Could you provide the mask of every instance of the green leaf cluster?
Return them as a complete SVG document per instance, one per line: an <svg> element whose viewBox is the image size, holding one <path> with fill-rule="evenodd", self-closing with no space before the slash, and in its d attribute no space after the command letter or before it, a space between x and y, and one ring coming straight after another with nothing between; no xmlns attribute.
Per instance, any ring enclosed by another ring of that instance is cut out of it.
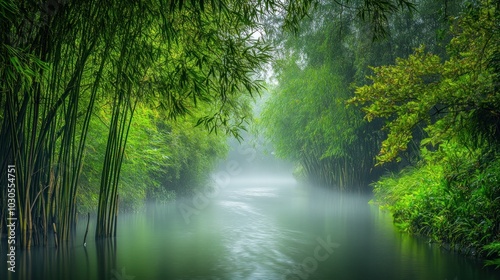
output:
<svg viewBox="0 0 500 280"><path fill-rule="evenodd" d="M354 97L348 102L360 105L368 122L378 117L386 120L385 129L389 132L383 143L377 158L380 164L396 159L400 161L399 153L406 150L408 145L412 141L415 128L420 127L425 129L426 135L421 143L436 145L454 137L462 130L470 129L475 126L474 120L487 121L486 125L479 125L483 131L477 131L476 135L489 135L492 139L497 137L499 120L498 67L499 40L498 31L498 13L487 6L479 10L456 20L452 29L454 36L448 47L449 58L443 61L436 55L426 52L424 47L420 47L406 59L397 59L395 65L383 66L373 68L374 73L370 78L373 84L357 87Z"/></svg>
<svg viewBox="0 0 500 280"><path fill-rule="evenodd" d="M387 175L374 184L375 201L383 207L388 209L393 213L394 221L403 231L424 236L446 248L456 250L463 253L489 258L488 264L496 264L500 255L498 249L495 245L499 240L498 230L500 226L498 219L500 212L500 190L498 182L500 175L500 159L497 155L489 154L489 159L485 160L484 149L471 150L456 141L451 141L441 145L438 151L424 151L425 161L413 168L408 168L397 174Z"/></svg>
<svg viewBox="0 0 500 280"><path fill-rule="evenodd" d="M442 5L433 1L422 1L416 6L400 1L325 1L318 4L310 19L303 21L299 34L295 37L271 33L270 38L283 47L276 52L277 61L273 65L277 84L271 91L271 96L264 109L261 122L265 127L267 136L273 143L278 155L295 161L306 177L321 184L332 185L342 189L352 189L365 186L379 175L383 170L373 167L378 147L384 136L384 132L380 132L381 121L367 122L356 108L346 106L346 101L353 97L353 86L367 83L366 75L374 70L367 65L378 65L391 62L398 56L410 54L411 50L408 46L418 46L413 39L420 39L438 52L445 47L441 45L441 39L436 38L433 33L449 26L441 11ZM405 83L406 75L394 87L398 89L401 84ZM386 39L373 41L374 36L380 38L386 35ZM456 6L450 5L450 13ZM428 29L419 28L428 24ZM383 33L380 28L386 31L391 33ZM381 8L384 12L378 13Z"/></svg>
<svg viewBox="0 0 500 280"><path fill-rule="evenodd" d="M191 193L198 188L205 187L207 177L218 159L222 157L227 153L226 136L222 134L208 134L203 128L195 127L196 116L181 118L174 122L168 120L163 113L145 106L139 106L136 110L131 126L122 168L122 173L119 185L120 201L120 211L137 211L147 202L155 202L162 203ZM97 198L104 154L106 147L106 126L109 122L109 109L103 108L92 122L85 154L85 158L77 198L79 213L96 212Z"/></svg>
<svg viewBox="0 0 500 280"><path fill-rule="evenodd" d="M356 95L349 102L361 105L367 120L386 119L385 128L389 131L378 156L379 163L385 163L398 158L412 141L416 140L420 145L418 164L399 173L386 176L374 184L375 200L392 211L395 222L406 232L424 235L446 247L466 253L488 258L485 264L498 266L500 259L499 241L500 193L498 181L500 176L499 137L500 110L498 81L499 21L498 6L491 1L481 1L478 6L471 6L459 17L454 20L451 29L452 38L447 48L448 57L444 60L420 47L406 59L398 59L395 65L375 67L371 79L374 83L356 88ZM423 128L422 140L414 138L416 128Z"/></svg>

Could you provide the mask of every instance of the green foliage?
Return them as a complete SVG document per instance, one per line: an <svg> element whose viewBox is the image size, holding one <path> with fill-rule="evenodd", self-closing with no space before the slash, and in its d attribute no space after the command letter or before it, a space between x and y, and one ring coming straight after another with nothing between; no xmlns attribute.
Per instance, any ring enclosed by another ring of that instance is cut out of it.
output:
<svg viewBox="0 0 500 280"><path fill-rule="evenodd" d="M418 46L413 39L420 38L433 49L439 51L440 40L429 34L448 27L447 21L436 10L441 4L429 1L420 1L418 7L399 1L368 1L330 2L319 2L317 9L312 13L311 18L302 22L300 34L296 37L280 36L271 32L271 38L283 47L276 55L279 59L273 66L278 84L273 90L262 116L262 123L266 130L267 136L274 144L278 155L292 160L301 165L298 169L311 179L322 184L337 186L341 189L363 187L380 174L381 169L372 169L377 150L383 134L378 132L381 123L376 121L369 123L362 119L361 113L351 107L346 108L345 101L353 97L351 85L366 83L364 76L370 71L366 65L378 65L392 61L399 55L408 55L410 51L406 46ZM387 35L386 31L390 31L390 36L384 41L373 42L372 38ZM378 9L383 9L384 13L377 13ZM450 9L457 7L450 4Z"/></svg>
<svg viewBox="0 0 500 280"><path fill-rule="evenodd" d="M276 88L276 92L267 103L262 113L262 119L266 129L266 135L273 143L279 156L300 162L306 175L310 178L316 178L317 183L324 183L342 188L357 182L352 181L356 175L354 161L364 165L368 168L371 164L370 154L357 154L353 146L364 140L358 138L357 132L361 130L363 125L360 117L355 110L347 110L343 102L348 94L347 87L341 77L337 75L326 64L318 67L309 66L302 70L293 61L279 77L281 85Z"/></svg>
<svg viewBox="0 0 500 280"><path fill-rule="evenodd" d="M228 1L224 0L196 1L163 0L126 2L120 1L7 1L0 2L0 95L0 139L2 151L1 167L15 163L19 172L19 185L18 202L21 244L27 248L40 239L46 244L50 229L57 228L62 240L68 240L76 222L76 202L86 146L88 132L95 123L93 115L101 115L95 105L104 106L110 117L104 128L108 133L99 135L100 139L105 139L106 147L101 165L100 188L97 196L99 207L97 236L110 236L115 226L118 192L130 129L136 106L144 104L163 111L171 121L195 114L202 125L211 130L220 130L237 136L248 115L241 96L254 96L261 88L261 83L254 78L261 65L270 59L268 43L252 35L261 28L260 17L280 9L289 25L301 19L309 9L311 1L282 6L279 1ZM90 203L96 200L95 194L86 200ZM32 230L39 224L43 224L43 230ZM140 187L133 196L141 197ZM197 114L202 111L207 115Z"/></svg>
<svg viewBox="0 0 500 280"><path fill-rule="evenodd" d="M499 266L500 260L499 242L500 238L500 161L498 140L500 107L498 85L499 22L498 7L491 1L481 1L479 6L470 8L454 21L451 30L452 38L447 49L448 58L444 60L436 55L427 53L422 46L406 59L397 59L395 65L374 67L374 74L370 78L374 83L356 88L356 96L348 102L362 105L367 121L382 118L386 121L385 129L389 131L378 156L379 163L385 163L398 158L414 139L416 128L422 127L426 137L420 141L421 147L419 155L421 160L415 167L407 168L400 173L386 176L374 184L375 200L393 212L394 221L404 231L427 236L434 241L463 252L488 257L486 264Z"/></svg>
<svg viewBox="0 0 500 280"><path fill-rule="evenodd" d="M500 214L500 188L498 183L500 179L500 158L496 157L484 165L479 162L483 155L481 150L472 151L457 142L453 141L442 145L437 152L424 151L425 162L416 168L407 169L399 174L390 175L383 178L374 184L375 199L379 203L393 212L394 221L403 231L428 236L434 241L466 253L477 254L481 256L498 257L498 252L496 244L500 239L499 231L500 225L498 218Z"/></svg>
<svg viewBox="0 0 500 280"><path fill-rule="evenodd" d="M487 265L496 266L497 269L500 268L500 242L493 242L483 247L483 248L487 253L488 256L496 256L497 258L498 259L486 260L485 263Z"/></svg>
<svg viewBox="0 0 500 280"><path fill-rule="evenodd" d="M157 111L144 106L139 106L136 110L131 126L127 146L123 161L119 189L119 202L121 211L136 211L147 201L165 202L181 195L186 195L203 186L217 159L225 155L227 151L225 135L208 134L200 127L194 127L197 117L193 116L179 119L175 122L170 121ZM104 154L106 147L106 127L109 123L109 108L101 107L102 109L93 121L89 133L89 140L86 148L85 159L77 199L79 213L96 212L97 198Z"/></svg>
<svg viewBox="0 0 500 280"><path fill-rule="evenodd" d="M476 135L487 135L491 139L495 139L498 134L500 99L495 83L499 79L495 64L499 50L498 13L492 4L486 3L478 12L474 10L457 20L452 30L454 36L448 47L449 58L443 62L437 55L426 53L423 47L416 49L414 54L405 59L396 59L395 65L377 67L373 68L374 74L370 78L374 83L356 88L356 96L348 101L362 106L368 121L378 118L386 119L385 129L389 131L387 137L383 142L377 159L380 164L396 159L400 160L398 154L407 149L408 144L412 141L415 128L419 126L424 127L427 137L422 143L435 145L454 137L459 130L481 127L483 131L476 131ZM472 120L488 120L489 124L477 126Z"/></svg>

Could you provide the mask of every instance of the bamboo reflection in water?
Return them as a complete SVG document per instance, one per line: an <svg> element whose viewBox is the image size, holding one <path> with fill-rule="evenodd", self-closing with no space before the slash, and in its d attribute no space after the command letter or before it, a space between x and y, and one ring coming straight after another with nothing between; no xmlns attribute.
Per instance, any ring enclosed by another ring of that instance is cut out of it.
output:
<svg viewBox="0 0 500 280"><path fill-rule="evenodd" d="M117 252L116 239L112 238L110 239L104 239L96 241L95 246L96 246L97 262L98 279L109 279L113 277L113 273L119 270L116 266L116 260Z"/></svg>

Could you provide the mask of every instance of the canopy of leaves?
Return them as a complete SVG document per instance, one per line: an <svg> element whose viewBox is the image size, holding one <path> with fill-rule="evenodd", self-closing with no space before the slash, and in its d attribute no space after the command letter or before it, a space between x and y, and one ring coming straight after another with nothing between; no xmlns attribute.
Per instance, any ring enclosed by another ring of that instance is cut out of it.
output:
<svg viewBox="0 0 500 280"><path fill-rule="evenodd" d="M308 177L321 178L319 183L347 187L364 186L380 172L372 170L375 156L383 134L378 132L381 126L380 122L365 122L359 111L351 107L346 108L345 101L353 97L352 85L367 83L365 75L371 71L367 66L384 64L391 62L400 55L408 55L412 49L407 46L418 46L417 41L426 42L434 51L443 52L442 39L435 36L442 29L448 29L448 23L445 19L445 13L452 14L456 9L456 5L449 5L449 10L444 12L443 4L432 1L419 1L417 5L392 5L396 2L372 1L320 1L310 18L303 21L298 36L294 37L272 33L271 38L282 47L276 51L277 60L273 65L278 85L274 88L262 116L262 122L266 128L268 138L274 143L277 154L300 163ZM373 36L381 36L380 30L376 31L370 23L366 24L360 16L372 4L389 9L384 18L384 28L391 33L385 40L373 41Z"/></svg>
<svg viewBox="0 0 500 280"><path fill-rule="evenodd" d="M261 65L270 59L269 46L255 34L261 27L259 21L263 15L279 11L284 14L285 26L298 21L309 11L311 1L298 2L230 0L191 1L173 0L119 1L68 1L58 0L36 1L20 1L9 0L0 2L0 95L0 139L2 150L1 167L14 162L18 168L20 189L18 203L22 244L30 247L33 234L47 234L47 230L34 233L30 230L34 222L33 217L41 217L45 226L54 218L63 239L69 238L70 227L74 224L76 209L75 203L89 129L96 123L93 118L102 115L95 106L103 106L110 116L104 127L108 132L99 136L107 139L102 171L99 205L112 222L116 205L117 189L134 111L142 105L156 109L161 108L166 119L174 120L187 116L197 116L200 124L211 130L222 130L237 136L249 114L243 96L253 96L262 87L255 75Z"/></svg>
<svg viewBox="0 0 500 280"><path fill-rule="evenodd" d="M428 137L421 144L438 144L449 139L464 129L481 128L476 134L477 136L487 134L492 139L497 138L499 132L500 98L498 91L499 15L494 5L485 1L480 10L473 10L456 21L452 30L454 36L448 47L449 59L443 61L437 56L426 52L422 46L406 59L397 59L395 65L378 67L373 68L375 74L370 77L374 84L356 88L356 96L348 102L363 106L366 119L370 121L376 118L383 118L387 121L385 127L389 132L383 143L377 160L382 163L398 158L398 153L406 149L413 136L414 129L418 124L424 127Z"/></svg>

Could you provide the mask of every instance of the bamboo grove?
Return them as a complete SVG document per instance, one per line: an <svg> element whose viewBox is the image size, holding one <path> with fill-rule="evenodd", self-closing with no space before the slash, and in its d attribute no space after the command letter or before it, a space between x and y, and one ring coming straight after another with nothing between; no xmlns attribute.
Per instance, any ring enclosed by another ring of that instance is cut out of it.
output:
<svg viewBox="0 0 500 280"><path fill-rule="evenodd" d="M0 1L1 44L0 49L0 118L1 168L5 171L8 165L15 165L17 172L17 217L20 222L17 227L20 242L24 248L47 243L50 234L56 234L60 241L70 240L76 224L77 202L81 172L84 168L90 126L103 106L109 108L109 122L105 124L107 142L100 175L96 238L110 237L116 234L116 218L119 201L118 186L132 120L138 106L157 108L169 120L174 121L182 116L195 114L198 108L205 107L203 116L199 116L198 124L210 131L220 131L237 136L247 114L240 100L241 96L252 96L262 87L254 75L261 65L269 59L269 47L257 36L252 35L259 27L258 20L263 14L278 11L285 11L288 24L296 22L309 10L311 0L298 6L274 1L184 1L180 0L122 1L68 1L64 0L32 1ZM6 189L2 187L0 230L5 232L6 206ZM7 185L6 178L2 175L0 181L1 186Z"/></svg>
<svg viewBox="0 0 500 280"><path fill-rule="evenodd" d="M0 124L0 168L5 171L8 165L16 165L18 238L24 248L47 243L52 233L61 241L70 240L76 224L82 182L98 186L96 238L113 237L116 233L117 210L120 204L119 186L122 177L131 176L122 172L133 122L138 109L143 113L152 108L155 112L147 114L163 117L172 123L195 117L198 126L215 133L220 132L238 137L238 132L248 120L247 97L252 97L263 88L256 74L262 65L271 59L271 49L261 35L265 32L263 22L272 20L275 31L283 28L297 32L301 20L322 1L305 0L299 1L195 0L95 1L60 0L30 1L0 0ZM359 2L358 16L371 24L368 29L375 34L384 34L389 14L410 5L406 0L380 1L367 0ZM0 195L0 232L5 232L7 190L3 186ZM168 138L164 143L178 143L168 130L183 127L158 122L155 126L168 131L157 133ZM104 136L106 140L102 158L93 154L93 148ZM7 186L7 178L1 175L0 185ZM180 173L169 161L166 167ZM157 135L149 134L150 138L161 143ZM107 133L94 133L97 126ZM163 162L169 157L156 157ZM83 184L88 190L95 187ZM179 162L185 168L190 168L185 163ZM101 168L96 176L96 166Z"/></svg>
<svg viewBox="0 0 500 280"><path fill-rule="evenodd" d="M326 185L342 190L357 190L364 189L388 169L393 170L405 165L414 163L416 159L414 151L418 151L418 145L410 142L407 149L401 154L402 159L401 163L389 163L382 167L376 166L376 156L386 131L382 130L385 120L377 119L371 122L366 121L362 112L353 106L347 106L346 101L354 96L353 87L369 84L370 67L392 63L398 57L405 57L421 44L425 44L429 50L444 55L446 42L450 37L446 32L449 26L449 17L458 15L462 3L458 1L423 1L412 1L413 5L405 6L397 11L386 15L386 33L378 33L359 17L364 1L341 1L344 5L326 1L321 2L311 17L302 22L299 36L289 36L269 32L272 40L283 47L276 53L277 60L273 65L277 83L272 86L271 95L262 114L262 123L268 137L275 145L278 155L294 160L298 166L297 172L317 184ZM415 139L421 137L418 129L415 133Z"/></svg>

